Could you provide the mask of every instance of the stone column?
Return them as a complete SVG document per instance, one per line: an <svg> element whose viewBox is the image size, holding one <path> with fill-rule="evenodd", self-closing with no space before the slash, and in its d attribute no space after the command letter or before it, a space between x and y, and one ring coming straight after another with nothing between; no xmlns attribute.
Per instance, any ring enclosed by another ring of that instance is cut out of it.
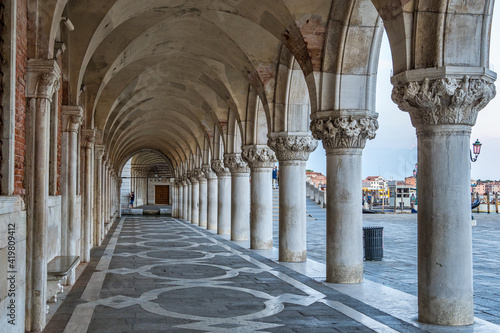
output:
<svg viewBox="0 0 500 333"><path fill-rule="evenodd" d="M231 181L229 169L225 167L222 160L213 160L211 166L213 171L217 174L218 184L218 206L217 213L218 211L217 222L217 234L231 234Z"/></svg>
<svg viewBox="0 0 500 333"><path fill-rule="evenodd" d="M173 178L171 178L171 188L172 194L171 192L172 204L172 217L175 218L177 217L177 211L176 213L177 205L177 187L176 180Z"/></svg>
<svg viewBox="0 0 500 333"><path fill-rule="evenodd" d="M373 139L378 128L377 114L343 111L328 112L328 117L314 117L310 127L315 138L322 140L327 156L327 206L327 252L326 256L327 268L326 281L333 283L359 283L363 281L363 257L362 212L361 208L362 196L362 151L365 146L367 139Z"/></svg>
<svg viewBox="0 0 500 333"><path fill-rule="evenodd" d="M117 210L118 214L118 218L120 218L122 217L121 200L121 189L123 182L123 178L119 177L121 178L117 178L116 189Z"/></svg>
<svg viewBox="0 0 500 333"><path fill-rule="evenodd" d="M61 235L67 238L67 245L66 254L70 256L80 256L80 251L77 246L78 241L81 237L80 228L77 223L77 218L81 211L77 209L76 201L77 199L77 188L78 174L77 170L78 138L78 133L82 118L83 112L82 108L77 106L62 106L63 122L63 130L66 134L68 139L67 154L67 195L67 214L68 218L67 227L67 235ZM73 272L68 275L67 284L72 285L76 282Z"/></svg>
<svg viewBox="0 0 500 333"><path fill-rule="evenodd" d="M199 202L200 194L199 189L200 189L199 185L198 174L198 170L193 170L191 173L191 179L190 177L191 185L191 206L190 204L191 211L191 223L194 224L198 225L199 223Z"/></svg>
<svg viewBox="0 0 500 333"><path fill-rule="evenodd" d="M100 246L101 242L103 238L102 232L103 216L102 208L103 194L103 167L104 145L95 145L95 174L94 193L95 191L94 200L94 208L95 212L94 225L94 246Z"/></svg>
<svg viewBox="0 0 500 333"><path fill-rule="evenodd" d="M249 182L250 170L246 162L242 158L240 154L225 154L224 164L227 166L231 173L231 240L239 241L248 240L250 235L250 184Z"/></svg>
<svg viewBox="0 0 500 333"><path fill-rule="evenodd" d="M178 216L179 218L184 219L184 185L182 180L181 177L178 181Z"/></svg>
<svg viewBox="0 0 500 333"><path fill-rule="evenodd" d="M85 150L84 175L83 202L83 230L82 234L83 248L82 258L83 262L90 262L90 250L92 246L92 227L91 223L92 219L92 201L91 203L93 185L92 164L93 156L92 151L95 139L95 130L85 129L87 130L82 130L82 137L83 147Z"/></svg>
<svg viewBox="0 0 500 333"><path fill-rule="evenodd" d="M29 111L33 116L33 158L33 171L32 193L28 192L33 199L31 210L32 214L31 225L27 225L29 229L27 239L31 241L27 246L29 252L28 267L31 262L31 278L27 280L28 294L27 299L32 301L27 307L31 320L30 325L32 331L42 331L46 323L46 292L47 270L47 240L49 181L49 146L48 142L50 133L50 108L53 94L57 90L60 76L60 70L55 60L28 59L27 70L26 96L28 100ZM18 318L21 322L25 318Z"/></svg>
<svg viewBox="0 0 500 333"><path fill-rule="evenodd" d="M192 191L193 191L192 187L191 176L191 172L188 172L186 181L187 185L186 198L186 220L190 222L192 222Z"/></svg>
<svg viewBox="0 0 500 333"><path fill-rule="evenodd" d="M203 171L207 180L207 230L217 230L217 217L218 217L217 213L218 209L217 210L218 200L218 180L217 176L213 170L212 170L210 165L203 165Z"/></svg>
<svg viewBox="0 0 500 333"><path fill-rule="evenodd" d="M183 183L183 195L183 218L184 220L188 220L188 202L189 204L188 197L188 193L189 195L188 188L188 181L184 176Z"/></svg>
<svg viewBox="0 0 500 333"><path fill-rule="evenodd" d="M301 262L307 260L306 241L306 199L305 195L306 169L306 162L310 153L316 149L318 142L306 133L301 135L290 133L272 133L268 135L268 145L275 152L280 164L279 175L280 179L279 190L279 260L287 262Z"/></svg>
<svg viewBox="0 0 500 333"><path fill-rule="evenodd" d="M418 292L419 321L440 325L468 325L474 323L472 259L472 234L470 216L470 163L469 156L471 127L475 124L478 112L495 96L494 73L483 68L441 68L404 72L393 77L394 90L392 96L393 100L403 110L409 112L413 125L417 130L418 144Z"/></svg>
<svg viewBox="0 0 500 333"><path fill-rule="evenodd" d="M250 249L272 249L273 245L273 211L272 188L272 170L277 160L274 152L267 146L243 146L242 157L249 165L251 172L251 199L250 222Z"/></svg>
<svg viewBox="0 0 500 333"><path fill-rule="evenodd" d="M197 176L199 183L199 226L205 228L207 227L207 180L204 173L200 168L198 171L197 169Z"/></svg>

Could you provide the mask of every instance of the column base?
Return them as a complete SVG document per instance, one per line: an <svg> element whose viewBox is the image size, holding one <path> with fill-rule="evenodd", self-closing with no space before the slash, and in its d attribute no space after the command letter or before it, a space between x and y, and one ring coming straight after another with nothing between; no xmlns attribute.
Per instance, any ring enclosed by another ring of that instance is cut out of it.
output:
<svg viewBox="0 0 500 333"><path fill-rule="evenodd" d="M307 252L306 250L297 252L290 251L281 247L279 249L279 261L286 262L305 262L307 259Z"/></svg>
<svg viewBox="0 0 500 333"><path fill-rule="evenodd" d="M330 283L354 284L363 282L363 264L359 265L352 266L338 265L332 265L331 268L327 266L327 272L326 281Z"/></svg>

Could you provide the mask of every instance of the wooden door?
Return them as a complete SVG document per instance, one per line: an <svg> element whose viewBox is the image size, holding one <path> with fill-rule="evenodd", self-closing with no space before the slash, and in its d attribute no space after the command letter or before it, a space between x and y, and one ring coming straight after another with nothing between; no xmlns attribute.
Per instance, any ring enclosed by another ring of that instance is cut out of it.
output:
<svg viewBox="0 0 500 333"><path fill-rule="evenodd" d="M158 205L168 205L169 203L169 186L167 185L156 185L155 188L155 204Z"/></svg>

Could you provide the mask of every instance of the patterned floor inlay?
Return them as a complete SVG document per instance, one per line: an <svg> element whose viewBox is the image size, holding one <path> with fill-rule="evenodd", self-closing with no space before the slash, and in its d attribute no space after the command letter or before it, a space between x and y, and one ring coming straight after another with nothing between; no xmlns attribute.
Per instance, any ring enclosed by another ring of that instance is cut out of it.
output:
<svg viewBox="0 0 500 333"><path fill-rule="evenodd" d="M65 302L70 302L57 313L47 327L46 332L201 332L399 332L420 332L416 328L284 267L178 219L163 217L123 218L117 225L105 249L99 248L94 251L92 271L87 273L88 282L75 286Z"/></svg>

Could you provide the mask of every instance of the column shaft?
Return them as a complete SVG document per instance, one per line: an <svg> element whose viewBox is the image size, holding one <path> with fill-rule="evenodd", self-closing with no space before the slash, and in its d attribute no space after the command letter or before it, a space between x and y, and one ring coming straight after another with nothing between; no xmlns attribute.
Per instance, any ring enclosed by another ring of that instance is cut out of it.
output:
<svg viewBox="0 0 500 333"><path fill-rule="evenodd" d="M192 183L191 188L191 223L195 224L199 224L199 202L200 194L199 190L200 188L198 180L192 180L191 183Z"/></svg>
<svg viewBox="0 0 500 333"><path fill-rule="evenodd" d="M470 218L470 165L469 158L470 126L456 126L437 125L418 130L418 227L418 281L419 321L448 325L468 325L474 322L473 301L472 246L472 230Z"/></svg>
<svg viewBox="0 0 500 333"><path fill-rule="evenodd" d="M362 211L360 205L362 197L362 171L361 167L362 157L362 149L347 148L345 149L327 149L327 156L327 238L327 282L336 283L360 283L363 279L363 255L362 232Z"/></svg>
<svg viewBox="0 0 500 333"><path fill-rule="evenodd" d="M232 172L231 181L231 240L241 241L249 239L250 233L250 192L249 173Z"/></svg>
<svg viewBox="0 0 500 333"><path fill-rule="evenodd" d="M207 179L203 178L199 180L199 223L200 227L207 227L207 195L208 197L207 190Z"/></svg>
<svg viewBox="0 0 500 333"><path fill-rule="evenodd" d="M218 215L217 222L218 220L217 231L218 234L231 234L231 180L230 176L226 175L222 176L222 175L218 177Z"/></svg>
<svg viewBox="0 0 500 333"><path fill-rule="evenodd" d="M91 171L92 167L92 147L88 145L85 149L85 171L84 203L84 221L83 225L84 229L83 236L83 242L84 242L82 258L84 262L90 262L90 252L92 240L91 229L91 210L92 206L91 202L92 180L92 175Z"/></svg>
<svg viewBox="0 0 500 333"><path fill-rule="evenodd" d="M207 206L207 230L217 230L218 210L218 179L219 178L216 177L208 179L207 184L208 199Z"/></svg>
<svg viewBox="0 0 500 333"><path fill-rule="evenodd" d="M272 168L267 167L259 168L251 168L251 203L250 226L250 245L251 249L272 249L273 243L273 210L272 187Z"/></svg>
<svg viewBox="0 0 500 333"><path fill-rule="evenodd" d="M306 241L306 214L305 181L306 161L280 161L280 178L279 193L280 197L279 212L279 260L287 262L301 262L307 260Z"/></svg>

